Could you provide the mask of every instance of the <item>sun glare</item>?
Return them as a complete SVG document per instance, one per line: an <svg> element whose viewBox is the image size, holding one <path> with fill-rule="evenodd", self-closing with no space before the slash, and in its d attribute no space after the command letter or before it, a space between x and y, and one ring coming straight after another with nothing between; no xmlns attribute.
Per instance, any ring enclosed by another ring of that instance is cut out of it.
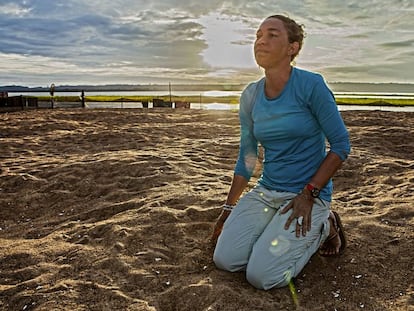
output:
<svg viewBox="0 0 414 311"><path fill-rule="evenodd" d="M229 16L218 15L216 12L202 17L198 21L205 27L204 34L200 37L205 40L208 46L204 51L202 55L206 63L213 67L225 67L248 68L256 67L255 66L252 48L253 41L249 39L249 35L254 34L254 30L250 29L240 21L236 20L231 20Z"/></svg>

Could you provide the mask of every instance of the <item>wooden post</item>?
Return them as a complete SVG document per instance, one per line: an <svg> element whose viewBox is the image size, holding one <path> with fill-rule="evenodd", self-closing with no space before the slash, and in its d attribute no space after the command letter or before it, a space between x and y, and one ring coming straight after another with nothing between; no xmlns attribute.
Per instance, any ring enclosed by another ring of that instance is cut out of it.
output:
<svg viewBox="0 0 414 311"><path fill-rule="evenodd" d="M169 81L169 94L170 102L172 105L171 91L171 84Z"/></svg>
<svg viewBox="0 0 414 311"><path fill-rule="evenodd" d="M51 103L51 107L53 110L54 106L54 97L55 85L52 83L50 87Z"/></svg>
<svg viewBox="0 0 414 311"><path fill-rule="evenodd" d="M81 92L81 98L82 108L85 108L85 94L83 89Z"/></svg>

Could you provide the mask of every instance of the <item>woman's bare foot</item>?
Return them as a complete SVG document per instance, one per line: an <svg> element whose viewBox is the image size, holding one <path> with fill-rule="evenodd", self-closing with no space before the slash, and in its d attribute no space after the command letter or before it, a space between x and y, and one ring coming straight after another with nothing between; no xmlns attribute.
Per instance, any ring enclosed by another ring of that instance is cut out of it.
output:
<svg viewBox="0 0 414 311"><path fill-rule="evenodd" d="M340 218L338 213L331 211L329 216L330 228L330 232L328 237L325 241L321 246L319 250L319 254L323 256L336 256L342 253L346 246L346 241L345 236Z"/></svg>

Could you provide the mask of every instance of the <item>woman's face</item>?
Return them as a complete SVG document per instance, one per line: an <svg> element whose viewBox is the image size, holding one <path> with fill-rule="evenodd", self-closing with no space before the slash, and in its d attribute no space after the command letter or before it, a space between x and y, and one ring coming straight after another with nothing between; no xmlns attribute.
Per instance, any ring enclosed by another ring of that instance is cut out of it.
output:
<svg viewBox="0 0 414 311"><path fill-rule="evenodd" d="M282 64L286 64L290 65L291 60L291 56L293 52L293 45L289 43L288 34L282 21L276 18L269 18L264 20L257 31L254 46L254 53L257 64L262 68L267 69Z"/></svg>

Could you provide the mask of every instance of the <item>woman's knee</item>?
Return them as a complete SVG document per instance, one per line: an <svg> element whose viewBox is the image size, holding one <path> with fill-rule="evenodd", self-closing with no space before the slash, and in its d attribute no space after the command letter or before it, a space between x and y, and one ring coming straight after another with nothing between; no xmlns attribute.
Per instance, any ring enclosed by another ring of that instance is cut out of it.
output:
<svg viewBox="0 0 414 311"><path fill-rule="evenodd" d="M249 264L246 271L246 278L249 283L257 289L268 290L272 288L277 288L284 287L288 285L291 279L291 273L288 271L283 271L282 268L279 272L274 269L269 270L264 267L253 267Z"/></svg>
<svg viewBox="0 0 414 311"><path fill-rule="evenodd" d="M220 268L218 269L229 271L228 269L228 265L229 266L225 256L223 256L223 254L216 249L213 256L213 260L217 268Z"/></svg>
<svg viewBox="0 0 414 311"><path fill-rule="evenodd" d="M293 275L292 267L294 267L294 262L292 257L288 253L276 255L267 250L259 249L255 249L249 259L246 270L246 279L250 284L259 289L267 290L276 287L283 287L288 285Z"/></svg>
<svg viewBox="0 0 414 311"><path fill-rule="evenodd" d="M227 271L232 272L239 270L239 268L235 266L233 256L223 248L219 249L216 247L215 251L213 255L213 260L217 268Z"/></svg>

